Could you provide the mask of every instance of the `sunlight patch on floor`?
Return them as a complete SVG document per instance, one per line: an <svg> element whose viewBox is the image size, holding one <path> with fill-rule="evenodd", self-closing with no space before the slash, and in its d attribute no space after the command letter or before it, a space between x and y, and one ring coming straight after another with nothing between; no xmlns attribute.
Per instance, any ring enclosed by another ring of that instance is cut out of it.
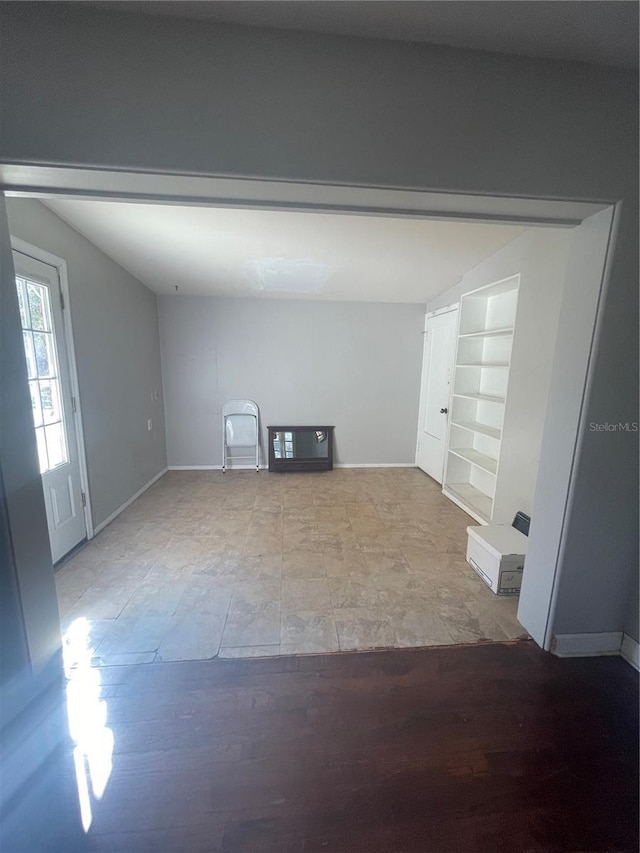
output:
<svg viewBox="0 0 640 853"><path fill-rule="evenodd" d="M107 726L108 714L107 703L101 699L101 679L99 670L90 666L94 651L90 639L90 621L83 617L74 620L63 637L63 650L65 674L67 678L67 705L70 735L75 743L74 760L82 823L86 833L92 822L92 800L99 801L105 792L111 772L114 743L113 731Z"/></svg>

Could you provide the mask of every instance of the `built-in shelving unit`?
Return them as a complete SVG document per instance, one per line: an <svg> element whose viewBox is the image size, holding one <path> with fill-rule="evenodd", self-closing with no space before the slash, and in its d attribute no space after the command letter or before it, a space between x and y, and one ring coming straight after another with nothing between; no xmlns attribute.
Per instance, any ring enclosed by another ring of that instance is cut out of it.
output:
<svg viewBox="0 0 640 853"><path fill-rule="evenodd" d="M519 280L517 275L466 294L462 297L450 417L447 455L443 493L483 524L491 521L498 476L504 414L507 397L512 342L515 325Z"/></svg>

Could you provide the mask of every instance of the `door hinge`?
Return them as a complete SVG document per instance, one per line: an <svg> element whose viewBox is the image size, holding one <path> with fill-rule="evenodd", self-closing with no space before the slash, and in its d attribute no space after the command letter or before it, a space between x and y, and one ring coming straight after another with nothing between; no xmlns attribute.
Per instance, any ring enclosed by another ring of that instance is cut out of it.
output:
<svg viewBox="0 0 640 853"><path fill-rule="evenodd" d="M73 413L76 413L77 411L76 398L72 396L71 398L72 408Z"/></svg>
<svg viewBox="0 0 640 853"><path fill-rule="evenodd" d="M83 508L86 508L86 495L83 491L81 494L82 504Z"/></svg>

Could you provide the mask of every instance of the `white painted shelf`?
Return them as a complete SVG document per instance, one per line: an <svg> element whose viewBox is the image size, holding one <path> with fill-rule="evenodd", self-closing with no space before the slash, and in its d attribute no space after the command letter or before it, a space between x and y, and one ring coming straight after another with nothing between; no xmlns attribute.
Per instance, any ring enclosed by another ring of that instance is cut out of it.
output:
<svg viewBox="0 0 640 853"><path fill-rule="evenodd" d="M496 329L481 330L468 333L460 334L458 338L492 337L493 336L509 336L513 334L513 326Z"/></svg>
<svg viewBox="0 0 640 853"><path fill-rule="evenodd" d="M459 397L469 399L495 403L504 403L506 397L502 396L487 394L459 393L454 393L454 397Z"/></svg>
<svg viewBox="0 0 640 853"><path fill-rule="evenodd" d="M480 520L487 523L491 520L492 506L493 500L468 483L447 483L444 488L443 491L461 505L463 509L468 508Z"/></svg>
<svg viewBox="0 0 640 853"><path fill-rule="evenodd" d="M481 433L492 438L500 439L501 435L501 430L476 421L469 421L465 422L461 421L452 421L450 425L473 432Z"/></svg>
<svg viewBox="0 0 640 853"><path fill-rule="evenodd" d="M479 368L483 367L500 368L509 368L509 362L484 362L480 361L478 362L471 362L459 363L455 366L460 367L472 367Z"/></svg>
<svg viewBox="0 0 640 853"><path fill-rule="evenodd" d="M497 459L491 457L472 448L450 448L449 452L469 462L473 465L493 475L497 473Z"/></svg>

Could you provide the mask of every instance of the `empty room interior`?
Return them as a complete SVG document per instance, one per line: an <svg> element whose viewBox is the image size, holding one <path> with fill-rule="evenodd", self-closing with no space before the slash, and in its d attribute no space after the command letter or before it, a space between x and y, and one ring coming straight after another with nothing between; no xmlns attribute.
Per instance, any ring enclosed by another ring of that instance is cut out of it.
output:
<svg viewBox="0 0 640 853"><path fill-rule="evenodd" d="M638 350L638 7L636 0L347 2L168 2L0 2L0 848L7 853L321 853L562 853L636 853L639 823Z"/></svg>
<svg viewBox="0 0 640 853"><path fill-rule="evenodd" d="M479 561L467 563L468 526L510 525L519 511L530 518L572 229L429 219L66 200L10 199L8 205L41 470L43 476L62 630L69 643L85 629L96 665L450 644L527 637L517 617L519 579L498 589ZM33 263L41 249L65 261L77 377L63 377L65 325L60 324L54 357L44 344L56 314L38 299L58 299ZM287 426L317 427L324 440L313 445L322 452L328 443L321 430L332 426L333 470L269 470L270 441L283 458L311 456ZM224 405L239 398L254 401L259 410L258 473L254 449L231 446L223 473ZM70 409L80 413L85 442L69 448L74 435L64 411L64 384L76 387ZM71 464L85 452L86 487ZM508 555L526 551L526 536L518 532ZM91 509L89 542L81 503ZM64 468L63 487L52 478Z"/></svg>

